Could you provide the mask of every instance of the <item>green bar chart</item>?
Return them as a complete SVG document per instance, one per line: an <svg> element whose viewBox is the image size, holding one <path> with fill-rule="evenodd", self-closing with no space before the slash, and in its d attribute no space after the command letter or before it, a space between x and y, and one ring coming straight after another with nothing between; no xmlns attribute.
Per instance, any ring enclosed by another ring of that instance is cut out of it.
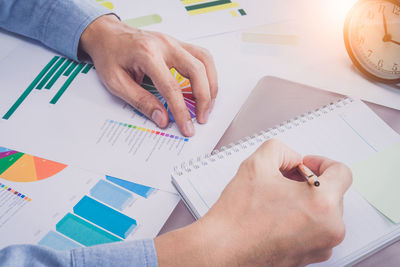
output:
<svg viewBox="0 0 400 267"><path fill-rule="evenodd" d="M3 116L2 119L9 120L35 88L38 90L46 89L46 91L52 89L54 85L61 77L66 76L66 80L50 101L50 104L56 104L72 83L79 73L87 74L94 65L83 63L78 63L63 57L58 56L54 56L43 68L35 78L17 99Z"/></svg>

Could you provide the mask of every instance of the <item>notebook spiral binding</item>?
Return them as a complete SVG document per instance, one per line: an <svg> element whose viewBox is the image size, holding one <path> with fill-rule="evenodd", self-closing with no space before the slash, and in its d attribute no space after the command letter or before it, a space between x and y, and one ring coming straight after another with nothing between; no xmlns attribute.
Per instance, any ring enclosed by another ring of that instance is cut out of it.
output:
<svg viewBox="0 0 400 267"><path fill-rule="evenodd" d="M262 143L286 131L306 123L335 110L344 107L355 100L351 98L343 98L321 107L288 120L271 128L259 132L251 136L247 136L242 139L223 147L219 150L215 150L210 153L185 161L180 165L174 166L173 170L173 174L177 176L182 176L185 172L188 173L195 169L197 169L207 165L219 159L222 159L250 146Z"/></svg>

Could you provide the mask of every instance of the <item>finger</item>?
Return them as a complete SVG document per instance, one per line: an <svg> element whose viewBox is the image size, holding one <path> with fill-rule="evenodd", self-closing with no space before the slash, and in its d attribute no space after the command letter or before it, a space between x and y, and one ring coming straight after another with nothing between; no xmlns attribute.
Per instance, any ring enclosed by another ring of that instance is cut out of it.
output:
<svg viewBox="0 0 400 267"><path fill-rule="evenodd" d="M342 197L352 183L352 174L350 170L347 166L343 164L327 158L319 156L307 156L303 158L303 163L313 171L320 178L321 184L327 184L327 188L328 187L333 189L331 191L339 193L339 196Z"/></svg>
<svg viewBox="0 0 400 267"><path fill-rule="evenodd" d="M254 157L258 157L262 164L267 167L268 171L272 174L278 174L282 173L289 172L298 166L302 162L302 158L300 154L291 149L281 142L275 139L270 139L260 146L257 150L253 155Z"/></svg>
<svg viewBox="0 0 400 267"><path fill-rule="evenodd" d="M162 103L152 94L133 81L132 77L128 73L121 69L113 74L114 77L109 79L105 78L103 82L113 94L121 98L147 117L157 124L157 126L161 128L165 128L168 124L168 113Z"/></svg>
<svg viewBox="0 0 400 267"><path fill-rule="evenodd" d="M148 63L145 70L147 74L151 79L158 90L163 96L168 104L170 110L179 128L183 135L188 136L193 136L195 131L194 126L187 108L182 95L180 87L176 79L172 76L170 71L163 60L155 60Z"/></svg>
<svg viewBox="0 0 400 267"><path fill-rule="evenodd" d="M194 96L196 100L196 118L199 123L206 123L208 120L210 106L211 102L210 91L207 75L205 67L202 62L183 49L178 48L174 54L172 61L175 68L184 76L189 78L192 87L192 91Z"/></svg>
<svg viewBox="0 0 400 267"><path fill-rule="evenodd" d="M185 49L191 54L203 63L206 69L209 84L211 100L210 112L212 111L218 92L218 78L215 64L212 55L205 49L197 46L182 42L180 42L183 48Z"/></svg>

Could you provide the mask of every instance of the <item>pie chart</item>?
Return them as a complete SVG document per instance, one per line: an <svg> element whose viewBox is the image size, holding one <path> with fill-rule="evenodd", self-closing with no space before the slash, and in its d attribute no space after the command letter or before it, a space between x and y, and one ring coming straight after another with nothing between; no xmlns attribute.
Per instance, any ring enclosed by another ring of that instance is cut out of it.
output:
<svg viewBox="0 0 400 267"><path fill-rule="evenodd" d="M195 101L189 79L186 78L180 74L176 69L172 68L171 73L175 78L179 84L182 92L183 98L192 119L196 116L195 109L196 111ZM167 103L164 98L155 87L151 80L147 77L145 77L141 86L157 97L167 110L169 114L170 121L175 121L169 108ZM143 115L137 111L138 114Z"/></svg>
<svg viewBox="0 0 400 267"><path fill-rule="evenodd" d="M33 182L43 180L51 177L63 170L67 165L52 161L41 158L17 151L1 147L0 146L0 178L10 181L17 182Z"/></svg>

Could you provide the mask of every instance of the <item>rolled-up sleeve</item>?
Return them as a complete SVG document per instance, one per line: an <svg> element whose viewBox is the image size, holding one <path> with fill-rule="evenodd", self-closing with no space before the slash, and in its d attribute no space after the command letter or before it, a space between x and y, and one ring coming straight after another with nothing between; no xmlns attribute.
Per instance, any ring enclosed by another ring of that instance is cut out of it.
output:
<svg viewBox="0 0 400 267"><path fill-rule="evenodd" d="M78 48L81 35L86 28L92 21L101 16L107 14L111 14L110 10L97 3L93 0L0 0L0 27L6 30L20 34L37 40L49 47L74 60L78 60Z"/></svg>
<svg viewBox="0 0 400 267"><path fill-rule="evenodd" d="M58 251L41 246L31 245L13 245L0 250L0 266L89 266L95 266L99 267L112 266L124 267L125 266L133 266L154 267L158 266L156 253L153 240L151 239L125 242L120 242L85 248L74 249L69 251Z"/></svg>

